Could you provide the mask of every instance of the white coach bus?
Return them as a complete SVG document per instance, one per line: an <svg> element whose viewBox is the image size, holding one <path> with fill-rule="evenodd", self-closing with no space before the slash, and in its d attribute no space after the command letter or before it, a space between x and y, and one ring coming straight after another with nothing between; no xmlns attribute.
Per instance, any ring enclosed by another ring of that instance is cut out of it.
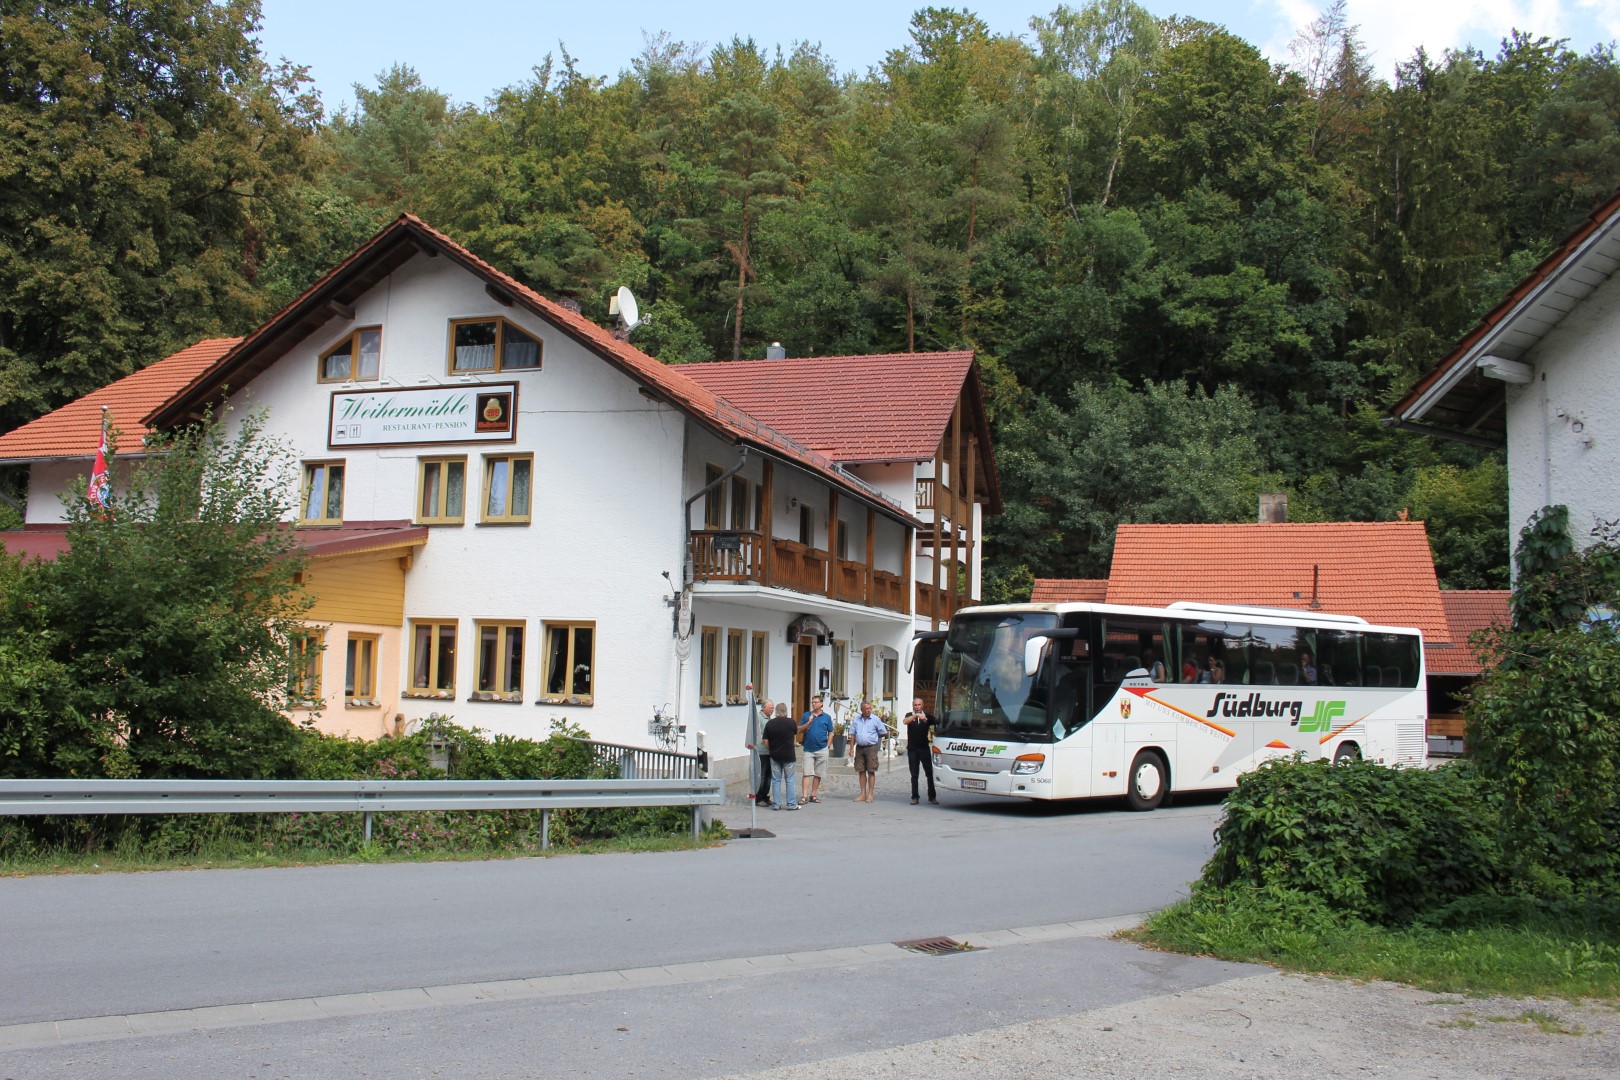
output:
<svg viewBox="0 0 1620 1080"><path fill-rule="evenodd" d="M1425 760L1427 711L1421 634L1414 629L1370 625L1360 618L1295 610L1182 603L1156 608L1077 603L978 606L959 610L945 631L919 633L914 644L919 686L936 681L934 760L941 788L1040 800L1124 795L1132 809L1151 810L1170 792L1231 788L1241 774L1269 759L1295 755L1421 766Z"/></svg>

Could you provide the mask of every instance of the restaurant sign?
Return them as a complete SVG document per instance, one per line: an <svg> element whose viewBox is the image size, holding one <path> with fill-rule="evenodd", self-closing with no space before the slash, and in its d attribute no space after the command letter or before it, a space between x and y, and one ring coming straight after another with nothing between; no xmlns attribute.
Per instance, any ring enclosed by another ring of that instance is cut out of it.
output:
<svg viewBox="0 0 1620 1080"><path fill-rule="evenodd" d="M361 392L339 392L332 394L329 430L329 448L449 443L512 441L515 437L517 385L508 383L428 387Z"/></svg>

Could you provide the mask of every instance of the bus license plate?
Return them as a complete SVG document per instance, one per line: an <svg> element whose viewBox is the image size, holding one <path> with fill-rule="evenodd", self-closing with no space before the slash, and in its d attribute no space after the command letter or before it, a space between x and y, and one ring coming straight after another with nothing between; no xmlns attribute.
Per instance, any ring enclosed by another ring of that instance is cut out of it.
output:
<svg viewBox="0 0 1620 1080"><path fill-rule="evenodd" d="M981 791L986 790L987 783L985 779L961 778L961 787L966 790L977 790Z"/></svg>

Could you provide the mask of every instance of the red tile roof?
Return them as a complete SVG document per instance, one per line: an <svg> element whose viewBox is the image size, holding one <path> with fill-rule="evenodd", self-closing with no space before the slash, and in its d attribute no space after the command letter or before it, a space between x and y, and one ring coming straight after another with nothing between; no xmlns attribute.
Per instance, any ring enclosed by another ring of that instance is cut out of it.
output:
<svg viewBox="0 0 1620 1080"><path fill-rule="evenodd" d="M676 370L752 415L810 447L844 463L918 461L934 458L974 358L972 351L825 357L686 364Z"/></svg>
<svg viewBox="0 0 1620 1080"><path fill-rule="evenodd" d="M1452 641L1423 522L1334 523L1292 523L1119 525L1108 588L1108 603L1162 606L1178 600L1308 609L1315 595L1323 612L1360 616L1376 624L1418 627L1428 641Z"/></svg>
<svg viewBox="0 0 1620 1080"><path fill-rule="evenodd" d="M235 337L204 340L0 436L0 463L67 458L93 458L100 444L102 406L106 406L110 425L118 430L118 441L125 455L139 454L143 437L150 431L143 419L242 340Z"/></svg>
<svg viewBox="0 0 1620 1080"><path fill-rule="evenodd" d="M421 546L427 543L430 530L407 521L379 521L375 522L350 522L340 526L296 529L296 536L300 547L310 558L326 558L392 548ZM22 530L0 532L0 547L14 555L52 560L70 547L66 524L28 525Z"/></svg>
<svg viewBox="0 0 1620 1080"><path fill-rule="evenodd" d="M1106 602L1109 584L1108 579L1068 579L1036 578L1030 602L1039 603L1080 602L1101 603Z"/></svg>
<svg viewBox="0 0 1620 1080"><path fill-rule="evenodd" d="M190 380L183 390L147 415L148 422L157 426L178 422L195 409L218 398L226 385L238 386L253 376L256 349L274 350L284 337L326 302L329 291L351 282L367 263L396 256L399 244L414 244L422 250L447 257L612 364L654 396L672 405L728 441L759 449L772 456L798 464L860 500L912 525L921 525L884 494L842 469L836 460L757 419L673 367L666 366L582 316L555 303L487 263L411 214L398 218L214 364Z"/></svg>
<svg viewBox="0 0 1620 1080"><path fill-rule="evenodd" d="M1451 628L1451 646L1428 649L1428 668L1431 674L1478 674L1483 668L1470 639L1473 633L1494 625L1508 626L1511 622L1511 592L1506 590L1443 590L1440 597Z"/></svg>

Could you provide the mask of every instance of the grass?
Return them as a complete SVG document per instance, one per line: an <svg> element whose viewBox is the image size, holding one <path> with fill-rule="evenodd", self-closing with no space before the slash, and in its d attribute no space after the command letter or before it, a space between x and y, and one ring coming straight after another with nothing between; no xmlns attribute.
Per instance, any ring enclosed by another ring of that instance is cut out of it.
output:
<svg viewBox="0 0 1620 1080"><path fill-rule="evenodd" d="M714 846L725 839L725 830L711 830L695 840L687 833L656 835L639 834L553 846L542 851L533 840L500 844L483 844L415 846L377 843L277 844L268 847L258 836L215 835L197 839L178 852L163 845L128 840L89 849L65 845L9 851L0 856L0 877L282 867L346 864L476 861L566 855L686 851Z"/></svg>
<svg viewBox="0 0 1620 1080"><path fill-rule="evenodd" d="M1289 971L1398 982L1437 992L1483 995L1609 999L1620 997L1620 944L1608 930L1582 925L1508 926L1452 930L1424 927L1381 928L1352 920L1290 920L1284 912L1232 901L1202 909L1196 897L1155 914L1144 926L1126 936L1151 947L1236 961L1264 963ZM1514 1020L1542 1024L1527 1012Z"/></svg>

